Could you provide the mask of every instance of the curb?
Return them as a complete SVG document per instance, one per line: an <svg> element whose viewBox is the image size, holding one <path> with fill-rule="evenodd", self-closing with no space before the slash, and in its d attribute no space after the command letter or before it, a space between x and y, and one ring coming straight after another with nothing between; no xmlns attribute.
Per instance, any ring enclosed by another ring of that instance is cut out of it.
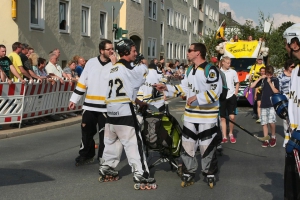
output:
<svg viewBox="0 0 300 200"><path fill-rule="evenodd" d="M49 130L64 127L76 124L81 122L82 117L80 114L79 116L70 118L63 120L59 121L51 122L46 123L32 126L19 129L17 128L13 129L5 130L0 131L0 139L5 139L18 136L34 133ZM5 131L5 133L3 132L2 134L2 131Z"/></svg>

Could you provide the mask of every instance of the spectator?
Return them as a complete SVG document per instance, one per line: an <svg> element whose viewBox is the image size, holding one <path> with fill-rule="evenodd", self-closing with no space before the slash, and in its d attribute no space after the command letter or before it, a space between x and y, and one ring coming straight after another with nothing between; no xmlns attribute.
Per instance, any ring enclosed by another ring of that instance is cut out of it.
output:
<svg viewBox="0 0 300 200"><path fill-rule="evenodd" d="M26 70L22 63L21 57L19 55L21 52L22 47L20 42L15 42L14 44L13 42L12 48L13 52L11 52L8 56L16 70L22 79L23 79L23 76L27 77L31 81L33 82L33 80L31 76ZM11 72L11 77L13 77L15 82L19 81L18 80L18 77L16 76Z"/></svg>
<svg viewBox="0 0 300 200"><path fill-rule="evenodd" d="M28 50L28 52L26 56L29 58L29 57L33 52L34 54L34 49L31 47L29 47Z"/></svg>
<svg viewBox="0 0 300 200"><path fill-rule="evenodd" d="M27 63L26 65L28 69L28 71L33 78L39 80L41 83L42 81L42 77L38 76L34 71L33 66L37 66L38 62L38 58L39 58L38 54L34 53L30 54L30 55L28 59L25 63Z"/></svg>
<svg viewBox="0 0 300 200"><path fill-rule="evenodd" d="M21 58L24 69L28 72L33 79L36 79L40 81L41 84L42 80L42 79L34 73L31 63L28 58L28 56L27 58L29 46L26 44L24 43L20 46L22 46L22 50L20 54L19 55ZM38 58L38 55L37 56Z"/></svg>
<svg viewBox="0 0 300 200"><path fill-rule="evenodd" d="M262 147L275 147L276 145L275 122L276 124L276 114L270 99L271 95L279 92L279 82L277 78L273 76L274 72L274 68L271 66L267 66L266 69L266 75L260 76L256 81L251 84L251 88L262 86L261 112L261 124L263 127L263 131L264 137L267 137L268 133L268 125L270 126L271 132L271 137L270 142L267 140L263 142Z"/></svg>
<svg viewBox="0 0 300 200"><path fill-rule="evenodd" d="M229 89L225 100L221 101L220 102L220 112L221 120L222 132L223 136L222 143L226 143L228 142L227 135L226 130L227 132L226 123L226 116L228 113L230 121L234 121L235 119L237 103L237 96L239 88L239 82L238 78L237 73L236 71L230 68L231 63L231 59L229 57L225 56L224 56L221 61L221 70L225 75L228 89ZM232 143L236 143L236 140L233 134L233 130L234 124L230 122L229 127L229 134L230 142Z"/></svg>
<svg viewBox="0 0 300 200"><path fill-rule="evenodd" d="M253 41L253 39L251 35L249 37L248 35L247 41Z"/></svg>
<svg viewBox="0 0 300 200"><path fill-rule="evenodd" d="M232 39L229 41L234 42L239 42L239 40L238 35L234 35Z"/></svg>
<svg viewBox="0 0 300 200"><path fill-rule="evenodd" d="M24 84L25 82L17 71L13 65L11 61L6 55L6 49L5 45L1 44L0 45L0 66L3 71L5 74L6 78L10 79L10 72L18 79Z"/></svg>
<svg viewBox="0 0 300 200"><path fill-rule="evenodd" d="M265 66L263 63L263 58L262 56L258 56L256 60L256 62L251 68L249 72L250 76L249 77L249 81L250 83L256 81L260 76L259 72L262 67L266 67ZM258 102L254 101L253 106L253 118L257 120L258 119L257 112L257 103ZM253 89L253 94L255 93L255 89Z"/></svg>
<svg viewBox="0 0 300 200"><path fill-rule="evenodd" d="M258 118L256 122L259 123L261 122L261 107L260 109L261 104L262 88L260 85L259 87L257 87L255 88L254 99L257 103L257 108ZM260 68L260 75L263 76L265 75L265 67L261 67L263 68Z"/></svg>
<svg viewBox="0 0 300 200"><path fill-rule="evenodd" d="M279 83L279 89L282 94L286 95L287 99L289 99L289 90L291 78L292 71L295 67L294 61L292 59L288 59L285 63L284 67L284 71L278 75ZM286 120L283 120L283 125L285 136L283 147L285 147L287 142L288 142L290 133L289 132L289 126Z"/></svg>
<svg viewBox="0 0 300 200"><path fill-rule="evenodd" d="M75 69L78 75L79 78L84 68L85 64L86 63L84 58L80 57L77 59L76 65L77 63L77 65Z"/></svg>
<svg viewBox="0 0 300 200"><path fill-rule="evenodd" d="M49 55L49 61L45 68L47 72L50 76L55 76L59 78L60 80L64 80L62 79L63 77L63 71L59 65L57 65L58 56L54 52Z"/></svg>
<svg viewBox="0 0 300 200"><path fill-rule="evenodd" d="M76 62L73 60L72 60L68 62L67 67L66 66L63 70L64 74L64 77L72 81L77 82L78 78L78 75L75 69L76 67Z"/></svg>

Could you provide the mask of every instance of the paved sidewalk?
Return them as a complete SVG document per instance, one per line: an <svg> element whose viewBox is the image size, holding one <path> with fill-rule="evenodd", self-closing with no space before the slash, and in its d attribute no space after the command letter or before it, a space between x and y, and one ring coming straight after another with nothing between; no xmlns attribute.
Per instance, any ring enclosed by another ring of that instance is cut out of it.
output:
<svg viewBox="0 0 300 200"><path fill-rule="evenodd" d="M0 130L0 139L4 139L14 137L37 132L44 131L57 128L68 126L75 124L80 123L82 118L82 115L78 115L80 116L72 117L63 120L57 121L48 121L44 123L30 126L25 127L20 129L18 128L5 128L10 126L8 125L1 125L4 127L3 130Z"/></svg>

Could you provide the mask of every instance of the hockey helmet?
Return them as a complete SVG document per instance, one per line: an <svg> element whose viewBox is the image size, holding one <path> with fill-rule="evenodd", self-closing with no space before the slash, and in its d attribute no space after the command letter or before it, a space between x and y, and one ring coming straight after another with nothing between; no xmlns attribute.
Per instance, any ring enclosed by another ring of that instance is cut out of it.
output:
<svg viewBox="0 0 300 200"><path fill-rule="evenodd" d="M135 46L135 44L132 40L128 39L122 39L124 40L120 40L116 45L116 50L121 57L125 55L129 55L131 50L131 47L134 46Z"/></svg>
<svg viewBox="0 0 300 200"><path fill-rule="evenodd" d="M300 42L300 23L296 23L298 24L295 24L291 26L284 31L283 36L286 40L286 41L289 45L291 43L291 39L292 39L296 37L299 39Z"/></svg>
<svg viewBox="0 0 300 200"><path fill-rule="evenodd" d="M278 93L271 95L271 101L276 112L278 116L282 119L286 119L288 115L288 100L286 96L282 94Z"/></svg>
<svg viewBox="0 0 300 200"><path fill-rule="evenodd" d="M298 149L296 150L300 151L300 130L294 130L291 135L291 137L286 145L286 153L293 153L293 149Z"/></svg>

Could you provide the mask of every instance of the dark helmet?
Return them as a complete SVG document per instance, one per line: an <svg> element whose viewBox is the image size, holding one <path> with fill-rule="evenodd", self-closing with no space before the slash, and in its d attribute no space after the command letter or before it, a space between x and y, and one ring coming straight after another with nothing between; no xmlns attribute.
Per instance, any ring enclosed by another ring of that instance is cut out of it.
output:
<svg viewBox="0 0 300 200"><path fill-rule="evenodd" d="M278 116L282 119L286 119L288 116L288 100L286 96L282 94L276 93L271 96L271 101L276 112Z"/></svg>
<svg viewBox="0 0 300 200"><path fill-rule="evenodd" d="M143 54L139 53L137 56L135 61L134 62L135 65L139 64L144 58Z"/></svg>
<svg viewBox="0 0 300 200"><path fill-rule="evenodd" d="M124 39L120 41L116 44L116 50L121 57L125 55L129 55L130 53L131 47L134 46L135 46L135 44L132 40L128 39Z"/></svg>

